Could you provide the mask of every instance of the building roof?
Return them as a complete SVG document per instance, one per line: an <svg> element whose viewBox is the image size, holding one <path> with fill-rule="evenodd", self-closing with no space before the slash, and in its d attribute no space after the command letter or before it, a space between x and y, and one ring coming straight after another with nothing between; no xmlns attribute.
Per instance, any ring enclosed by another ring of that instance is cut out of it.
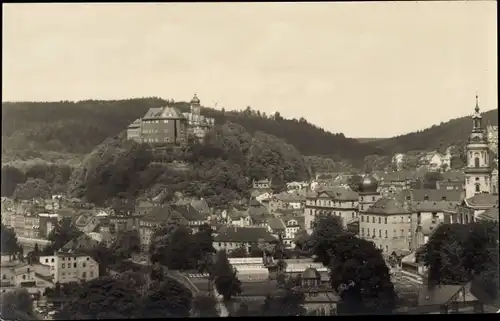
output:
<svg viewBox="0 0 500 321"><path fill-rule="evenodd" d="M194 222L205 221L207 218L207 214L205 214L201 213L194 208L194 207L189 204L190 205L172 205L170 206L171 210L178 212L181 215L188 221L190 222Z"/></svg>
<svg viewBox="0 0 500 321"><path fill-rule="evenodd" d="M495 205L495 206L489 209L478 215L477 220L482 221L484 220L489 221L494 221L498 222L499 220L499 210L498 205Z"/></svg>
<svg viewBox="0 0 500 321"><path fill-rule="evenodd" d="M455 202L460 202L463 198L463 192L455 190L433 189L417 189L409 191L404 191L400 193L410 197L412 201L426 201L424 200L433 201L441 201L443 200Z"/></svg>
<svg viewBox="0 0 500 321"><path fill-rule="evenodd" d="M466 203L470 206L474 207L476 206L480 207L485 206L491 206L498 205L498 195L496 195L485 193L479 193L481 194L477 194L470 198L466 200Z"/></svg>
<svg viewBox="0 0 500 321"><path fill-rule="evenodd" d="M358 201L359 197L358 193L346 188L338 187L331 187L318 192L317 195L318 197L323 194L325 194L335 201Z"/></svg>
<svg viewBox="0 0 500 321"><path fill-rule="evenodd" d="M285 224L282 219L275 217L269 217L267 221L268 226L274 231L278 231L283 230L286 228Z"/></svg>
<svg viewBox="0 0 500 321"><path fill-rule="evenodd" d="M288 203L295 202L300 202L305 201L305 196L298 193L292 193L282 192L282 193L275 195L275 198L284 202L290 202Z"/></svg>
<svg viewBox="0 0 500 321"><path fill-rule="evenodd" d="M318 280L316 279L321 279L321 275L315 268L309 267L311 268L307 268L301 275L301 278L304 279L313 279Z"/></svg>
<svg viewBox="0 0 500 321"><path fill-rule="evenodd" d="M150 108L144 116L143 119L184 119L184 116L180 113L178 109L174 107L164 106L166 107L154 108Z"/></svg>
<svg viewBox="0 0 500 321"><path fill-rule="evenodd" d="M147 213L141 218L141 220L151 222L164 222L168 220L169 214L169 210L168 208L160 207L154 207Z"/></svg>
<svg viewBox="0 0 500 321"><path fill-rule="evenodd" d="M411 202L411 206L414 211L421 212L440 212L451 211L455 210L457 206L459 203L458 202L442 201L419 201L415 202Z"/></svg>
<svg viewBox="0 0 500 321"><path fill-rule="evenodd" d="M464 182L465 180L465 173L462 171L448 171L442 173L443 179L443 181L447 181L451 182L456 181Z"/></svg>
<svg viewBox="0 0 500 321"><path fill-rule="evenodd" d="M437 285L433 287L422 286L419 291L418 306L430 305L443 305L449 303L463 288L467 293L470 288L471 283L464 285Z"/></svg>
<svg viewBox="0 0 500 321"><path fill-rule="evenodd" d="M278 240L268 232L265 228L255 227L223 227L215 237L213 241L220 242L226 242L249 243L258 242L260 238L265 242L270 242Z"/></svg>
<svg viewBox="0 0 500 321"><path fill-rule="evenodd" d="M375 214L385 214L389 215L396 214L407 214L411 213L410 204L405 205L405 203L397 200L394 198L385 197L381 198L366 210L365 213L370 214L370 213Z"/></svg>
<svg viewBox="0 0 500 321"><path fill-rule="evenodd" d="M249 215L248 211L239 210L235 208L230 208L232 209L227 210L227 216L232 219L235 220L242 218L248 217Z"/></svg>
<svg viewBox="0 0 500 321"><path fill-rule="evenodd" d="M80 248L91 248L98 245L99 241L86 234L83 234L78 237L72 240L71 240L62 247L63 250L77 249Z"/></svg>
<svg viewBox="0 0 500 321"><path fill-rule="evenodd" d="M374 193L377 191L378 185L378 180L373 177L374 176L369 175L365 175L359 185L359 190L360 192L369 193Z"/></svg>
<svg viewBox="0 0 500 321"><path fill-rule="evenodd" d="M136 128L140 127L141 121L141 119L139 118L135 120L133 120L135 121L131 123L128 127L129 128Z"/></svg>
<svg viewBox="0 0 500 321"><path fill-rule="evenodd" d="M210 208L207 202L203 199L192 199L190 203L190 205L198 211L202 213L210 213Z"/></svg>

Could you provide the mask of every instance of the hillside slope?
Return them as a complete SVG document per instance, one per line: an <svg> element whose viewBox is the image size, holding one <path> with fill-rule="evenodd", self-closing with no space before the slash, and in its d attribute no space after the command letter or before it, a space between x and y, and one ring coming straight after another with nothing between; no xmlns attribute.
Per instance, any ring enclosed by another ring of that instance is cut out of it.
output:
<svg viewBox="0 0 500 321"><path fill-rule="evenodd" d="M410 133L386 139L375 141L369 141L362 144L370 149L378 149L383 150L385 155L393 155L396 153L406 153L410 151L426 150L431 151L438 150L436 151L444 152L446 148L453 145L460 148L464 147L472 128L472 121L470 116L467 116L459 118L453 119L445 123L433 126L424 130ZM488 125L498 125L498 109L493 109L482 114L483 118L483 124Z"/></svg>
<svg viewBox="0 0 500 321"><path fill-rule="evenodd" d="M144 115L149 108L164 106L169 102L159 98L141 98L135 99L112 101L46 102L35 103L31 102L2 103L3 126L2 130L3 148L5 152L22 149L55 151L84 154L89 152L107 138L119 134L134 120ZM305 119L295 120L283 119L278 113L271 117L248 108L244 111L228 111L203 108L202 114L215 118L218 125L230 122L243 126L252 135L259 131L273 135L296 147L302 155L321 155L350 160L354 163L360 163L366 155L376 153L376 148L365 146L361 148L362 144L355 139L347 138L342 134L332 134L309 123ZM171 104L183 112L189 109L188 102L176 102Z"/></svg>

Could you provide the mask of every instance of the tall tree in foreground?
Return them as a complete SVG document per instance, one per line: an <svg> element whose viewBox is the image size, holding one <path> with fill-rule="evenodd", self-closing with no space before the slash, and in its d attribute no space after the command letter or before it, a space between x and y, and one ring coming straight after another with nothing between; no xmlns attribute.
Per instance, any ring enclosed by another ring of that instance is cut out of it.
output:
<svg viewBox="0 0 500 321"><path fill-rule="evenodd" d="M225 301L230 300L234 295L238 295L242 292L241 287L241 281L237 277L237 272L235 268L230 264L225 251L219 251L217 254L216 260L213 268L211 278L214 282L217 290L223 297Z"/></svg>
<svg viewBox="0 0 500 321"><path fill-rule="evenodd" d="M142 317L149 318L159 318L168 317L185 318L190 316L192 300L192 293L184 286L178 282L166 276L163 281L152 283L143 300L143 310Z"/></svg>
<svg viewBox="0 0 500 321"><path fill-rule="evenodd" d="M444 224L438 227L429 240L418 252L418 257L429 269L429 281L430 286L442 284L465 284L473 279L477 280L480 279L483 284L484 291L494 298L498 295L498 264L499 260L498 235L498 222L480 222L465 225L461 224Z"/></svg>
<svg viewBox="0 0 500 321"><path fill-rule="evenodd" d="M330 257L329 252L334 242L337 237L346 233L343 228L342 222L340 217L336 216L325 215L317 217L314 223L313 231L308 241L307 246L317 258L318 261L323 263L326 267L330 262Z"/></svg>
<svg viewBox="0 0 500 321"><path fill-rule="evenodd" d="M389 270L382 256L381 251L377 249L373 243L349 234L344 234L334 239L330 244L330 254L331 258L330 269L331 272L330 277L332 288L337 290L343 301L346 312L351 313L355 312L374 313L390 313L395 307L397 296L390 278Z"/></svg>
<svg viewBox="0 0 500 321"><path fill-rule="evenodd" d="M16 234L12 228L7 228L2 222L1 227L1 251L9 256L9 261L12 260L13 256L19 251L19 246Z"/></svg>
<svg viewBox="0 0 500 321"><path fill-rule="evenodd" d="M53 255L54 252L59 250L67 243L83 234L80 230L76 227L71 218L65 217L57 223L52 231L48 234L48 239L51 243L46 247L44 248L43 253L45 255Z"/></svg>
<svg viewBox="0 0 500 321"><path fill-rule="evenodd" d="M194 312L196 317L219 317L216 307L217 303L214 297L209 295L201 294L197 294L193 299L193 306Z"/></svg>
<svg viewBox="0 0 500 321"><path fill-rule="evenodd" d="M24 289L19 289L14 291L1 294L0 299L0 310L2 317L2 319L7 320L25 321L30 320L34 320L38 319L35 312L34 312L32 296Z"/></svg>

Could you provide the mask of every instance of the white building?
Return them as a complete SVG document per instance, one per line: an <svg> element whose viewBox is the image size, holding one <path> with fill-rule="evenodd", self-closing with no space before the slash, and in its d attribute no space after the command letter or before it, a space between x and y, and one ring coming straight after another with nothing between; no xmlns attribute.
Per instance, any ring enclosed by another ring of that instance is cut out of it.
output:
<svg viewBox="0 0 500 321"><path fill-rule="evenodd" d="M476 103L475 112L472 117L473 121L473 128L466 147L467 159L467 166L465 170L465 174L466 180L465 185L466 195L466 199L470 198L479 193L491 193L491 188L492 164L489 163L489 156L490 150L485 132L482 125L482 118L478 104L478 99L476 95Z"/></svg>
<svg viewBox="0 0 500 321"><path fill-rule="evenodd" d="M53 277L54 283L66 283L84 281L89 281L99 277L99 264L90 256L71 250L67 252L58 252L51 256L41 256L39 260L41 264L50 266L50 275Z"/></svg>

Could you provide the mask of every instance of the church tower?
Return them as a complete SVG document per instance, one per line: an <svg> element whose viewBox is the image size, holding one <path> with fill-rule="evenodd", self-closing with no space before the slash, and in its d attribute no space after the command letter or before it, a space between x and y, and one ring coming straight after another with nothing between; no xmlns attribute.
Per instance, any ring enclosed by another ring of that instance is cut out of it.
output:
<svg viewBox="0 0 500 321"><path fill-rule="evenodd" d="M478 96L476 96L476 103L475 112L472 118L473 124L473 128L468 140L466 147L467 161L467 165L465 171L465 195L467 199L479 193L491 193L491 176L492 170L491 165L489 162L489 147L486 134L483 128L482 119L478 103Z"/></svg>
<svg viewBox="0 0 500 321"><path fill-rule="evenodd" d="M191 101L190 104L190 110L193 115L200 115L200 111L201 109L200 105L200 101L196 94L194 94L194 96Z"/></svg>

